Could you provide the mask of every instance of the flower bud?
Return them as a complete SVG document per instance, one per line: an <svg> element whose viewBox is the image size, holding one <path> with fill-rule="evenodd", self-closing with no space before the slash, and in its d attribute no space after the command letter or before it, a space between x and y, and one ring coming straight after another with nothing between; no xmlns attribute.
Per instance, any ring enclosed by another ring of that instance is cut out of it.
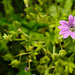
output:
<svg viewBox="0 0 75 75"><path fill-rule="evenodd" d="M12 67L18 67L20 63L20 61L19 61L16 59L12 61L10 65L12 65Z"/></svg>
<svg viewBox="0 0 75 75"><path fill-rule="evenodd" d="M43 73L45 69L45 67L41 65L38 65L37 68L38 72L41 73L39 72Z"/></svg>
<svg viewBox="0 0 75 75"><path fill-rule="evenodd" d="M55 53L52 55L52 59L55 61L57 61L59 57L59 54Z"/></svg>
<svg viewBox="0 0 75 75"><path fill-rule="evenodd" d="M66 51L64 50L60 50L59 53L60 56L63 57L66 55Z"/></svg>
<svg viewBox="0 0 75 75"><path fill-rule="evenodd" d="M40 63L43 64L47 64L50 60L51 59L47 56L44 56L44 57L40 59Z"/></svg>
<svg viewBox="0 0 75 75"><path fill-rule="evenodd" d="M26 72L30 69L26 67L25 69L25 73Z"/></svg>

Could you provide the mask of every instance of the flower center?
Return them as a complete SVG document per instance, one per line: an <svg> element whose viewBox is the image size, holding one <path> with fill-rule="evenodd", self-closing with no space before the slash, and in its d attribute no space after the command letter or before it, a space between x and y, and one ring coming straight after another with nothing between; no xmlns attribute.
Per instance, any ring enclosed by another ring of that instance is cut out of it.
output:
<svg viewBox="0 0 75 75"><path fill-rule="evenodd" d="M71 31L75 31L75 26L72 24L69 25Z"/></svg>
<svg viewBox="0 0 75 75"><path fill-rule="evenodd" d="M72 24L69 25L70 28L74 28L74 25Z"/></svg>

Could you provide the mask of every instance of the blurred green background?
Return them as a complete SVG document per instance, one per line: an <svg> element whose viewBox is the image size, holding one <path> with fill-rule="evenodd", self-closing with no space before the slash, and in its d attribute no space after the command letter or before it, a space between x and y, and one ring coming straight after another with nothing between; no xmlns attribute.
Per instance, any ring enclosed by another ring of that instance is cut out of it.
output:
<svg viewBox="0 0 75 75"><path fill-rule="evenodd" d="M59 23L60 20L64 20L68 21L68 16L71 15L75 16L75 0L0 0L0 75L75 75L75 41L69 36L68 38L64 39L59 35L60 30L58 29ZM27 67L30 70L26 70Z"/></svg>

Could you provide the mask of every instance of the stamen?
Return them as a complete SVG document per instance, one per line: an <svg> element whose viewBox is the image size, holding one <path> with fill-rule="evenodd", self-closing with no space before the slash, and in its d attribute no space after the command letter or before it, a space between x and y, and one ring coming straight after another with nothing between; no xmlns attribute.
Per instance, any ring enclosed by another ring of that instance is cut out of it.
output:
<svg viewBox="0 0 75 75"><path fill-rule="evenodd" d="M72 24L69 25L70 28L74 28L74 25Z"/></svg>

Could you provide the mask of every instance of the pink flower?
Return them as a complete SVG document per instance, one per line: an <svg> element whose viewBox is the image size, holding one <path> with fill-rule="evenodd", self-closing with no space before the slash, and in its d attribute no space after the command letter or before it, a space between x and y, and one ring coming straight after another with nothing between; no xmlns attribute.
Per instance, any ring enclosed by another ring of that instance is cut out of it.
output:
<svg viewBox="0 0 75 75"><path fill-rule="evenodd" d="M25 69L26 71L30 69L26 67Z"/></svg>
<svg viewBox="0 0 75 75"><path fill-rule="evenodd" d="M70 15L69 18L69 22L63 20L59 22L59 23L62 25L57 27L62 30L60 32L59 34L64 36L63 37L63 38L67 38L70 34L72 38L75 39L75 16L74 19L72 15Z"/></svg>

